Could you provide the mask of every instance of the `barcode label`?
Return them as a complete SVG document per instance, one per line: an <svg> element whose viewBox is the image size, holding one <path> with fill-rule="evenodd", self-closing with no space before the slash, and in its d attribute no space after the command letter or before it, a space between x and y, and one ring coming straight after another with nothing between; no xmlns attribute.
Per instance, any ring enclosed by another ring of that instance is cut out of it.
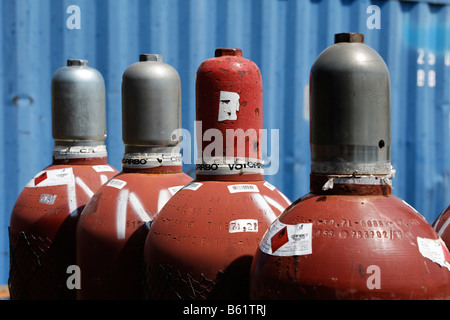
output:
<svg viewBox="0 0 450 320"><path fill-rule="evenodd" d="M229 185L228 188L230 193L247 192L259 192L259 190L256 185L250 184L237 184L235 185Z"/></svg>
<svg viewBox="0 0 450 320"><path fill-rule="evenodd" d="M179 190L183 188L183 186L175 186L173 187L169 187L168 189L171 194L172 195L176 194Z"/></svg>
<svg viewBox="0 0 450 320"><path fill-rule="evenodd" d="M117 179L111 179L107 184L107 186L113 187L118 189L122 189L127 183L128 182Z"/></svg>
<svg viewBox="0 0 450 320"><path fill-rule="evenodd" d="M191 190L195 191L201 187L203 183L193 182L189 184L182 189L187 190Z"/></svg>

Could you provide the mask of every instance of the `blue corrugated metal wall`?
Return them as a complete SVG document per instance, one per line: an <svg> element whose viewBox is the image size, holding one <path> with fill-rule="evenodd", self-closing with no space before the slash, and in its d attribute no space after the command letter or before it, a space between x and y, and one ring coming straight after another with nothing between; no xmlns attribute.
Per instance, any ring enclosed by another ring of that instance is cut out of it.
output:
<svg viewBox="0 0 450 320"><path fill-rule="evenodd" d="M70 58L86 59L104 75L107 91L108 151L111 164L120 170L123 149L121 134L121 78L126 67L137 61L139 53L161 53L165 61L178 69L182 82L183 126L193 134L195 115L195 72L202 61L213 56L216 47L240 47L245 57L254 61L261 69L264 86L264 124L266 129L279 129L280 171L267 179L293 200L309 192L309 150L308 93L309 70L318 54L333 42L333 35L338 32L361 32L365 34L366 43L376 49L386 61L391 73L392 107L392 163L397 171L394 183L394 193L415 207L431 223L450 202L450 6L449 0L431 1L266 0L1 0L0 5L0 39L2 46L0 53L0 124L0 154L0 284L6 283L9 266L9 243L7 235L10 213L21 190L31 177L51 162L53 142L51 134L50 85L52 74ZM66 23L72 13L66 10L71 4L80 7L81 29L68 29ZM369 29L367 23L375 11L366 11L371 4L380 7L380 29ZM193 176L193 165L185 165L185 170Z"/></svg>

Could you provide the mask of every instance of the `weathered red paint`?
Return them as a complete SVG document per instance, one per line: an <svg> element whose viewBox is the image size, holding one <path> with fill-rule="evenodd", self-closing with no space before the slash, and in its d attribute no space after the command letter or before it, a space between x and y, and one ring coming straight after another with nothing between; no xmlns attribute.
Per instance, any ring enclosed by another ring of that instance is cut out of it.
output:
<svg viewBox="0 0 450 320"><path fill-rule="evenodd" d="M418 237L435 240L440 238L421 215L399 198L393 195L389 186L380 187L368 185L360 186L353 185L350 192L344 191L348 185L340 185L336 194L332 191L323 192L319 189L312 188L311 193L297 200L278 218L281 223L292 225L303 223L312 223L312 253L304 255L277 256L263 252L258 248L251 270L250 297L254 299L427 299L450 299L450 270L423 256L418 247ZM448 264L448 249L442 248Z"/></svg>
<svg viewBox="0 0 450 320"><path fill-rule="evenodd" d="M168 188L184 186L193 179L184 173L181 167L165 167L150 169L124 169L112 179L119 180L125 183L120 189L121 184L115 184L119 187L105 185L101 187L83 211L78 224L77 233L77 262L82 272L81 283L81 289L77 291L77 299L138 299L143 297L142 260L143 247L151 221L156 217L160 209L173 194Z"/></svg>
<svg viewBox="0 0 450 320"><path fill-rule="evenodd" d="M291 202L273 186L264 181L263 171L240 173L224 167L220 174L211 174L197 165L196 180L175 194L162 210L151 226L144 248L144 261L146 265L146 281L147 297L151 299L248 299L248 278L251 262L259 241L270 224ZM217 49L215 57L202 63L197 72L196 91L197 121L201 121L202 129L198 134L201 138L210 129L219 129L223 137L227 137L227 130L239 130L258 133L262 126L262 83L259 69L252 61L242 58L241 49ZM228 156L232 158L253 159L257 163L262 159L261 152L262 143L258 134L247 136L244 145L235 144L233 149L223 138L223 154L213 153L214 157ZM228 103L220 98L223 92L239 95L239 108L236 119L220 120L219 115L219 103ZM197 143L203 152L211 142L207 140Z"/></svg>
<svg viewBox="0 0 450 320"><path fill-rule="evenodd" d="M75 290L67 288L66 281L71 274L66 272L68 267L76 264L75 232L77 223L81 212L93 193L101 186L102 182L117 174L117 170L109 166L106 158L58 160L54 160L52 165L45 168L43 174L33 179L37 186L28 186L24 188L17 200L12 212L10 226L10 287L11 299L75 299ZM41 186L49 176L48 171L66 169L73 178L73 185L66 184L47 186ZM108 171L97 172L92 166L102 165L106 167ZM82 187L83 182L86 187Z"/></svg>
<svg viewBox="0 0 450 320"><path fill-rule="evenodd" d="M290 203L277 189L272 190L265 186L263 181L255 181L248 183L257 187L260 192L250 192L230 193L228 187L242 184L242 182L209 181L195 180L190 186L201 184L197 190L182 189L170 200L153 223L145 244L144 259L147 266L146 272L148 297L154 299L248 299L248 274L252 259L259 242L270 224ZM240 225L240 232L233 232L241 218L256 221L245 226L246 230Z"/></svg>
<svg viewBox="0 0 450 320"><path fill-rule="evenodd" d="M450 219L450 204L436 219L433 224L433 227L440 236L448 248L450 245L450 229L448 226L450 222L449 217Z"/></svg>
<svg viewBox="0 0 450 320"><path fill-rule="evenodd" d="M262 160L262 137L259 130L263 128L262 91L262 79L259 68L253 61L243 58L241 49L229 48L217 48L214 57L206 60L198 67L196 78L196 119L201 122L201 137L205 137L205 132L210 129L220 130L222 136L223 154L216 154L212 151L212 156L228 156ZM231 92L239 94L239 109L236 120L218 121L220 98L221 92ZM244 175L234 175L233 180L249 181L263 179L263 174L248 174ZM231 132L247 134L244 147L239 146ZM228 175L210 175L202 174L203 180L229 180ZM198 148L203 151L212 143L209 139L198 139Z"/></svg>

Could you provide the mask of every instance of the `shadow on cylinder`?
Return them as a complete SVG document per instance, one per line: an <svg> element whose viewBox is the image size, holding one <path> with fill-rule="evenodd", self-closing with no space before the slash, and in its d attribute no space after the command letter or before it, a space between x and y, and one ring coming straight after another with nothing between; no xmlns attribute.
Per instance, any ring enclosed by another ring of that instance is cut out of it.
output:
<svg viewBox="0 0 450 320"><path fill-rule="evenodd" d="M335 34L335 43L320 54L311 68L310 83L310 130L311 160L310 193L294 202L271 226L260 244L253 262L250 278L250 298L255 299L424 299L448 299L450 295L450 267L449 252L438 235L422 216L406 202L392 194L392 181L394 174L390 161L390 94L389 73L386 65L378 53L364 43L364 35L355 33Z"/></svg>
<svg viewBox="0 0 450 320"><path fill-rule="evenodd" d="M450 244L450 228L448 228L448 226L450 222L450 204L436 219L433 224L433 227L444 242L448 248Z"/></svg>
<svg viewBox="0 0 450 320"><path fill-rule="evenodd" d="M11 299L75 299L77 284L69 279L76 264L76 242L75 238L76 226L81 212L92 196L107 180L118 172L107 164L107 154L104 142L106 135L105 91L103 78L97 70L88 66L87 60L67 60L67 66L56 70L52 80L52 125L53 137L55 141L52 164L34 176L28 183L20 194L12 211L9 231L10 239L10 263L9 286Z"/></svg>
<svg viewBox="0 0 450 320"><path fill-rule="evenodd" d="M143 262L142 255L144 243L151 223L172 195L193 179L182 172L182 160L180 152L180 139L172 139L172 132L181 127L181 85L179 75L173 67L163 62L160 54L142 54L139 62L134 63L125 70L122 81L122 101L123 139L125 146L125 152L122 159L122 171L101 188L96 193L81 214L77 230L77 262L81 270L81 289L77 291L77 299L143 299Z"/></svg>
<svg viewBox="0 0 450 320"><path fill-rule="evenodd" d="M262 81L259 69L252 61L243 58L241 49L218 48L215 53L215 57L204 61L198 68L196 82L196 99L197 139L200 160L196 166L196 179L182 189L169 200L152 225L144 246L144 260L146 267L145 283L148 299L180 299L195 300L218 299L248 299L249 272L252 259L258 244L267 228L290 203L284 195L264 179L264 164L262 160L262 141L259 133L263 123L262 100Z"/></svg>

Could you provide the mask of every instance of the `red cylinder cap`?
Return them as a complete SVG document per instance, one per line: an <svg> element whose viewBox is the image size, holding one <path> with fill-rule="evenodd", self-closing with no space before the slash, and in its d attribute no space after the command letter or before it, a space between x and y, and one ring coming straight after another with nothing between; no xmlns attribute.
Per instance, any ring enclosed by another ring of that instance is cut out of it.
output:
<svg viewBox="0 0 450 320"><path fill-rule="evenodd" d="M197 137L199 154L196 169L197 177L201 176L207 181L213 176L217 179L235 180L233 176L241 175L241 180L257 175L258 180L262 178L264 173L262 158L262 130L263 126L262 95L262 80L259 68L255 63L242 57L242 50L235 48L216 48L214 57L206 60L198 67L196 81L196 103Z"/></svg>

